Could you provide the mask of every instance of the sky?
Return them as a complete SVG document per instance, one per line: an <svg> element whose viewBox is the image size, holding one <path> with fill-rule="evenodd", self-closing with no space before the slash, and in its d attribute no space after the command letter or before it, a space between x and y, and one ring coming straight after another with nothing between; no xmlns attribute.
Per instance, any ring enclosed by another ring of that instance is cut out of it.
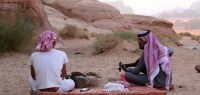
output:
<svg viewBox="0 0 200 95"><path fill-rule="evenodd" d="M198 1L200 0L123 0L125 4L125 6L129 6L133 8L134 12L134 14L148 15L150 16L163 11L167 10L171 10L177 7L184 8L184 9L188 9L193 2ZM117 1L115 0L98 0L101 1Z"/></svg>

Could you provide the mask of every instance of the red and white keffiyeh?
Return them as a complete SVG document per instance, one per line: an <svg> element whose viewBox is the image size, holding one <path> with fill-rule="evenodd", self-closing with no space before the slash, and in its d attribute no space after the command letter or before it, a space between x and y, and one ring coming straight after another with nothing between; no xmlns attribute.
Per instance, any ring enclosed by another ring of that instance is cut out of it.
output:
<svg viewBox="0 0 200 95"><path fill-rule="evenodd" d="M144 32L140 32L142 33L140 34L144 36L138 37L140 38L144 41L147 42L144 47L144 58L147 71L147 75L149 82L148 84L147 82L147 86L153 87L153 80L159 72L160 71L159 64L160 64L163 70L166 74L167 75L166 80L166 89L170 90L169 89L170 85L170 75L171 65L167 51L166 47L163 46L158 40L154 34L149 31L142 31ZM163 63L158 63L159 59L163 57L163 56L167 56L168 62L166 62L162 64ZM146 34L148 35L144 35L142 34Z"/></svg>
<svg viewBox="0 0 200 95"><path fill-rule="evenodd" d="M37 45L36 50L39 51L43 52L48 51L52 49L54 45L53 44L57 37L57 35L53 32L48 30L46 31L45 31L41 33L37 42Z"/></svg>

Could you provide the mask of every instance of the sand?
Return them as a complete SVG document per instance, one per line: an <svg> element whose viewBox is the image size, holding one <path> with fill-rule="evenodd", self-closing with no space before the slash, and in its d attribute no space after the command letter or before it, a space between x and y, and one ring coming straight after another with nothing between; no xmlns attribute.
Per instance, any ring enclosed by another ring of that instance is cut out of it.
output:
<svg viewBox="0 0 200 95"><path fill-rule="evenodd" d="M107 81L120 78L120 74L124 72L118 72L118 64L120 61L124 63L128 63L133 62L139 57L139 54L133 52L133 48L137 47L137 44L131 44L127 42L120 43L117 47L112 50L102 54L96 55L92 55L93 50L92 45L94 38L87 40L80 39L64 40L65 48L60 50L66 51L69 59L69 63L67 64L68 68L68 73L75 71L79 71L84 73L92 71L96 73L102 77L99 80L101 84L98 86L103 86ZM195 50L190 49L173 45L169 46L174 49L175 53L171 58L173 75L173 84L175 85L175 89L171 91L167 91L167 95L200 95L200 73L194 70L195 65L200 64L200 50L197 49ZM30 75L29 65L27 63L29 59L29 55L26 55L21 53L9 52L11 53L6 53L0 56L0 95L29 95L30 88L27 80ZM78 52L82 53L84 54L74 54ZM187 45L186 41L182 42ZM188 43L193 43L192 41Z"/></svg>

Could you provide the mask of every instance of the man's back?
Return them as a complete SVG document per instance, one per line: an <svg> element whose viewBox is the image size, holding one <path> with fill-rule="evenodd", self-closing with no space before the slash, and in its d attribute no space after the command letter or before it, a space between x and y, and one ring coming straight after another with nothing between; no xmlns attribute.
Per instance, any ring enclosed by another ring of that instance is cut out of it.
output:
<svg viewBox="0 0 200 95"><path fill-rule="evenodd" d="M46 52L36 52L31 55L31 60L30 58L29 64L33 65L33 68L34 66L36 77L35 75L36 81L36 85L38 89L41 89L53 87L58 87L62 84L61 83L62 78L60 77L63 64L66 64L68 61L66 54L64 52L56 50L57 49L52 49Z"/></svg>

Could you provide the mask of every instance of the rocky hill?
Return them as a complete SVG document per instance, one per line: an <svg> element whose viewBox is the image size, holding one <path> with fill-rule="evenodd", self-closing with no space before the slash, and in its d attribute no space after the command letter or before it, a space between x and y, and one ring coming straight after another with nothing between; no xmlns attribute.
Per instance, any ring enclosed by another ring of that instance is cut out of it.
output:
<svg viewBox="0 0 200 95"><path fill-rule="evenodd" d="M76 25L77 27L89 29L87 30L94 32L110 31L120 29L137 32L143 29L149 29L153 31L161 32L165 31L166 32L175 32L172 28L173 24L171 22L161 19L146 16L138 15L124 15L119 12L116 8L108 4L103 3L97 0L16 0L3 0L5 1L0 1L0 15L4 15L4 17L8 17L6 16L15 11L10 9L16 9L16 7L20 7L30 18L34 17L35 21L39 22L39 26L44 27L52 27L57 29L60 30L66 25ZM50 21L50 26L49 24Z"/></svg>
<svg viewBox="0 0 200 95"><path fill-rule="evenodd" d="M50 23L49 23L45 13L44 10L43 5L41 1L42 0L1 0L0 3L0 17L4 18L8 20L14 20L16 14L15 14L17 9L21 9L21 11L25 13L28 17L34 20L41 29L51 29L51 27Z"/></svg>

